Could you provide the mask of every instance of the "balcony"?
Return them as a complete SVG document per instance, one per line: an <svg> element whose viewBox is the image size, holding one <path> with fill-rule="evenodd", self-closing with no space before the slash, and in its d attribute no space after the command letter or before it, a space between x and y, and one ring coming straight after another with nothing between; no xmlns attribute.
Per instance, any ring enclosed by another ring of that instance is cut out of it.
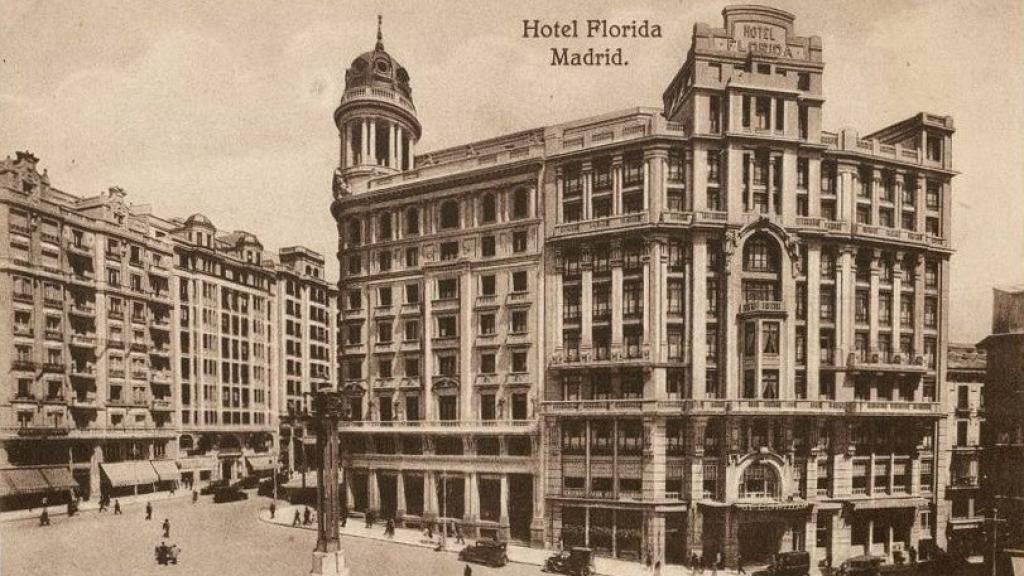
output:
<svg viewBox="0 0 1024 576"><path fill-rule="evenodd" d="M910 353L904 353L889 351L880 351L870 352L863 350L857 350L849 354L847 358L847 368L852 371L893 372L900 372L923 373L927 370L924 357Z"/></svg>
<svg viewBox="0 0 1024 576"><path fill-rule="evenodd" d="M749 301L741 303L740 314L761 314L782 315L786 314L783 302L779 301Z"/></svg>
<svg viewBox="0 0 1024 576"><path fill-rule="evenodd" d="M148 371L143 369L132 369L131 372L131 378L134 380L147 380L148 376Z"/></svg>
<svg viewBox="0 0 1024 576"><path fill-rule="evenodd" d="M108 377L112 379L119 379L123 380L125 377L125 370L122 368L109 368L108 371Z"/></svg>
<svg viewBox="0 0 1024 576"><path fill-rule="evenodd" d="M15 370L34 370L36 367L36 363L32 360L25 358L16 358L12 360L12 368Z"/></svg>
<svg viewBox="0 0 1024 576"><path fill-rule="evenodd" d="M154 411L173 411L174 407L172 401L166 398L155 398L150 401L150 409Z"/></svg>
<svg viewBox="0 0 1024 576"><path fill-rule="evenodd" d="M90 318L95 318L95 308L93 304L89 303L90 304L75 302L73 302L68 313L75 316Z"/></svg>
<svg viewBox="0 0 1024 576"><path fill-rule="evenodd" d="M73 396L70 400L70 406L72 409L87 410L99 410L99 404L97 396L93 394L88 394L86 395L79 395Z"/></svg>
<svg viewBox="0 0 1024 576"><path fill-rule="evenodd" d="M151 346L148 351L150 355L155 356L164 357L168 357L170 354L170 348L167 346Z"/></svg>
<svg viewBox="0 0 1024 576"><path fill-rule="evenodd" d="M943 407L940 403L932 402L891 401L883 400L877 401L867 400L856 400L846 402L847 413L854 414L877 415L935 416L942 416L944 412Z"/></svg>
<svg viewBox="0 0 1024 576"><path fill-rule="evenodd" d="M89 270L81 270L73 267L68 279L74 284L90 286L92 285L95 279L95 275Z"/></svg>
<svg viewBox="0 0 1024 576"><path fill-rule="evenodd" d="M59 298L44 297L44 306L48 308L59 309L63 308L63 300Z"/></svg>
<svg viewBox="0 0 1024 576"><path fill-rule="evenodd" d="M641 365L651 361L651 353L650 346L646 344L640 345L613 345L609 347L582 348L576 349L559 347L549 356L549 366L553 368L561 368Z"/></svg>
<svg viewBox="0 0 1024 576"><path fill-rule="evenodd" d="M130 345L130 350L133 352L146 352L148 348L147 344L143 342L132 342Z"/></svg>
<svg viewBox="0 0 1024 576"><path fill-rule="evenodd" d="M339 421L339 432L379 432L384 431L400 433L452 433L456 434L473 432L503 434L524 434L535 433L538 429L536 420L422 420L410 421L406 420L378 421Z"/></svg>
<svg viewBox="0 0 1024 576"><path fill-rule="evenodd" d="M124 311L121 309L110 309L106 312L109 319L124 320Z"/></svg>
<svg viewBox="0 0 1024 576"><path fill-rule="evenodd" d="M544 414L568 416L575 415L641 413L646 405L653 409L656 405L653 400L635 399L604 399L600 400L582 400L546 401L542 402Z"/></svg>
<svg viewBox="0 0 1024 576"><path fill-rule="evenodd" d="M150 329L156 329L162 331L170 331L170 318L167 316L155 317L155 316L151 318L149 325Z"/></svg>
<svg viewBox="0 0 1024 576"><path fill-rule="evenodd" d="M88 380L94 380L96 376L95 373L95 367L90 364L85 365L73 364L70 369L70 375L72 378Z"/></svg>
<svg viewBox="0 0 1024 576"><path fill-rule="evenodd" d="M94 348L96 345L96 338L94 335L74 333L71 337L70 343L73 347L86 348Z"/></svg>
<svg viewBox="0 0 1024 576"><path fill-rule="evenodd" d="M13 333L15 336L28 337L34 337L34 331L33 327L25 325L14 325L13 329Z"/></svg>
<svg viewBox="0 0 1024 576"><path fill-rule="evenodd" d="M15 302L20 302L30 304L34 303L34 293L14 292L12 297Z"/></svg>
<svg viewBox="0 0 1024 576"><path fill-rule="evenodd" d="M636 212L607 217L568 223L557 224L553 232L555 237L595 233L645 224L649 223L649 212Z"/></svg>
<svg viewBox="0 0 1024 576"><path fill-rule="evenodd" d="M0 432L5 433L13 433L23 437L38 437L61 436L67 436L71 429L65 424L26 423L22 425L0 428Z"/></svg>
<svg viewBox="0 0 1024 576"><path fill-rule="evenodd" d="M850 229L850 222L839 220L831 220L826 218L814 217L802 217L798 216L796 219L796 227L804 232L837 233L849 233Z"/></svg>
<svg viewBox="0 0 1024 576"><path fill-rule="evenodd" d="M171 384L171 372L167 370L160 370L158 371L153 371L151 374L151 382L154 384Z"/></svg>
<svg viewBox="0 0 1024 576"><path fill-rule="evenodd" d="M57 235L47 232L40 232L40 240L54 245L59 247L60 243L60 239Z"/></svg>
<svg viewBox="0 0 1024 576"><path fill-rule="evenodd" d="M63 332L59 329L46 329L44 332L44 337L48 340L59 341L63 340Z"/></svg>
<svg viewBox="0 0 1024 576"><path fill-rule="evenodd" d="M954 490L976 489L980 487L978 476L967 475L956 477L951 478L949 489Z"/></svg>
<svg viewBox="0 0 1024 576"><path fill-rule="evenodd" d="M51 361L43 364L42 368L44 372L63 373L66 365L61 361L55 362Z"/></svg>
<svg viewBox="0 0 1024 576"><path fill-rule="evenodd" d="M92 258L93 244L91 240L84 238L80 239L70 238L66 238L64 245L67 253Z"/></svg>
<svg viewBox="0 0 1024 576"><path fill-rule="evenodd" d="M123 339L119 337L112 336L107 339L107 345L109 348L124 349L125 343Z"/></svg>
<svg viewBox="0 0 1024 576"><path fill-rule="evenodd" d="M523 291L519 292L512 292L507 295L506 300L507 304L514 304L529 303L530 299L530 293L527 291Z"/></svg>
<svg viewBox="0 0 1024 576"><path fill-rule="evenodd" d="M140 315L132 314L131 317L131 322L134 324L138 324L142 325L146 324L147 320L144 315Z"/></svg>

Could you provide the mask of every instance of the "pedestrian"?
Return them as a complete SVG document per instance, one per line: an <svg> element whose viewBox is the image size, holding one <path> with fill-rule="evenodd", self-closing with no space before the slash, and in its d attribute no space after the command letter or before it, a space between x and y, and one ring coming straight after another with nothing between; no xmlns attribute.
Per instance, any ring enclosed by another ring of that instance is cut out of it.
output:
<svg viewBox="0 0 1024 576"><path fill-rule="evenodd" d="M341 517L340 527L342 528L346 527L348 514L347 506L342 506L340 515Z"/></svg>
<svg viewBox="0 0 1024 576"><path fill-rule="evenodd" d="M660 559L655 562L654 571L654 575L657 576L661 576L661 561Z"/></svg>
<svg viewBox="0 0 1024 576"><path fill-rule="evenodd" d="M147 502L145 509L145 519L147 520L151 520L152 518L152 514L153 510L151 502Z"/></svg>
<svg viewBox="0 0 1024 576"><path fill-rule="evenodd" d="M99 502L99 507L98 511L101 512L105 512L107 509L107 498L105 495L100 497Z"/></svg>
<svg viewBox="0 0 1024 576"><path fill-rule="evenodd" d="M911 544L908 549L909 560L911 564L917 564L918 554L917 549Z"/></svg>
<svg viewBox="0 0 1024 576"><path fill-rule="evenodd" d="M292 526L296 526L300 525L301 519L299 510L296 507L294 514L294 516Z"/></svg>
<svg viewBox="0 0 1024 576"><path fill-rule="evenodd" d="M743 559L741 555L737 555L737 575L741 574L745 575L746 573L744 567L744 563Z"/></svg>
<svg viewBox="0 0 1024 576"><path fill-rule="evenodd" d="M472 570L469 564L466 564L463 572L463 576L472 576Z"/></svg>
<svg viewBox="0 0 1024 576"><path fill-rule="evenodd" d="M50 521L48 511L45 507L40 516L39 522L40 526L50 526Z"/></svg>
<svg viewBox="0 0 1024 576"><path fill-rule="evenodd" d="M431 521L427 523L427 534L428 538L432 541L433 539L433 534L434 532L433 527L433 522Z"/></svg>
<svg viewBox="0 0 1024 576"><path fill-rule="evenodd" d="M697 568L697 574L703 574L704 572L705 564L705 560L702 554L697 556L697 560L696 564Z"/></svg>
<svg viewBox="0 0 1024 576"><path fill-rule="evenodd" d="M276 508L276 504L275 502L271 502L269 509L270 513L270 518L273 519L275 518Z"/></svg>
<svg viewBox="0 0 1024 576"><path fill-rule="evenodd" d="M67 515L70 519L75 513L75 505L74 501L69 501L67 504Z"/></svg>
<svg viewBox="0 0 1024 576"><path fill-rule="evenodd" d="M455 523L455 529L456 543L462 544L466 543L464 538L463 531L461 527L461 523Z"/></svg>
<svg viewBox="0 0 1024 576"><path fill-rule="evenodd" d="M198 500L199 495L197 491L193 490L192 493L192 504L196 504Z"/></svg>
<svg viewBox="0 0 1024 576"><path fill-rule="evenodd" d="M303 518L303 525L307 525L311 523L311 512L307 505L304 507Z"/></svg>
<svg viewBox="0 0 1024 576"><path fill-rule="evenodd" d="M169 538L170 536L170 529L171 527L168 519L166 517L162 525L163 530L164 538Z"/></svg>
<svg viewBox="0 0 1024 576"><path fill-rule="evenodd" d="M113 514L116 515L120 515L122 514L122 510L118 498L114 503L114 510Z"/></svg>

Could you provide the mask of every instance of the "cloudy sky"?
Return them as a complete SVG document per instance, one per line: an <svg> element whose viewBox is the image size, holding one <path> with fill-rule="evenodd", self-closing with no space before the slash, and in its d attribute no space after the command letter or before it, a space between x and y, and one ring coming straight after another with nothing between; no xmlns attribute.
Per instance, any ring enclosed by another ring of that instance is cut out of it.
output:
<svg viewBox="0 0 1024 576"><path fill-rule="evenodd" d="M252 230L271 248L302 243L333 257L335 233L328 209L338 146L332 113L342 93L344 69L356 55L373 47L377 13L384 14L385 46L409 71L424 133L418 152L635 105L659 106L661 93L684 59L695 21L720 26L723 2L654 0L626 3L589 1L507 2L454 1L214 2L40 2L5 0L0 3L0 155L27 148L40 157L55 186L79 195L91 195L116 184L128 190L130 200L169 216L204 212L221 228ZM1019 0L876 0L803 2L779 0L772 4L795 13L797 34L822 36L825 62L825 129L853 126L865 133L923 110L955 116L954 164L963 174L955 179L952 337L976 342L990 327L991 286L1024 282L1024 13ZM647 19L662 26L662 39L554 41L522 39L522 19L560 20L605 18L614 23ZM548 66L551 46L623 47L631 65L619 68L564 69Z"/></svg>

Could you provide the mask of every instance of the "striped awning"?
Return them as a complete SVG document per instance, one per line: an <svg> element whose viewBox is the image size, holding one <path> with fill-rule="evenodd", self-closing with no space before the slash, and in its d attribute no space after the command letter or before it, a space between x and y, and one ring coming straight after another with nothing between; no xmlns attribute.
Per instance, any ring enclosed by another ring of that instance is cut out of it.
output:
<svg viewBox="0 0 1024 576"><path fill-rule="evenodd" d="M50 468L44 468L40 470L53 491L74 490L79 489L79 485L68 468L62 467L54 467Z"/></svg>
<svg viewBox="0 0 1024 576"><path fill-rule="evenodd" d="M23 494L44 493L50 491L50 487L40 470L35 468L26 468L24 469L12 469L4 470L3 474L7 482L13 490L13 494Z"/></svg>
<svg viewBox="0 0 1024 576"><path fill-rule="evenodd" d="M151 463L158 477L161 482L172 481L180 481L180 472L175 462L170 460L153 460Z"/></svg>
<svg viewBox="0 0 1024 576"><path fill-rule="evenodd" d="M125 461L127 462L109 463L105 463L101 464L101 468L107 477L109 482L112 487L117 487L132 486L142 484L151 484L159 482L159 477L152 464L148 461Z"/></svg>

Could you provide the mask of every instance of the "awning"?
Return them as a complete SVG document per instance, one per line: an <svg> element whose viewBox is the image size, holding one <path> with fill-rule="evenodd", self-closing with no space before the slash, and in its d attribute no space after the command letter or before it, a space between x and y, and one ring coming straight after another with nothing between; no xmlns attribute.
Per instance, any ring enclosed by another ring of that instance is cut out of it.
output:
<svg viewBox="0 0 1024 576"><path fill-rule="evenodd" d="M149 461L126 461L128 462L110 463L105 463L101 464L101 468L106 475L112 487L117 487L132 486L142 484L152 484L158 482L159 478L156 471L153 466Z"/></svg>
<svg viewBox="0 0 1024 576"><path fill-rule="evenodd" d="M925 499L917 497L911 497L909 498L891 498L871 499L853 500L848 502L855 511L906 508L917 508L928 503Z"/></svg>
<svg viewBox="0 0 1024 576"><path fill-rule="evenodd" d="M251 469L254 471L271 471L277 468L276 460L274 456L247 456L246 461Z"/></svg>
<svg viewBox="0 0 1024 576"><path fill-rule="evenodd" d="M1012 571L1013 576L1024 576L1024 556L1015 556L1010 558L1013 572Z"/></svg>
<svg viewBox="0 0 1024 576"><path fill-rule="evenodd" d="M50 486L52 490L57 491L72 490L76 490L80 488L79 484L74 478L70 470L64 467L54 467L50 468L45 468L41 469L42 474Z"/></svg>
<svg viewBox="0 0 1024 576"><path fill-rule="evenodd" d="M180 481L180 472L175 462L170 460L153 460L151 463L161 482L172 481Z"/></svg>
<svg viewBox="0 0 1024 576"><path fill-rule="evenodd" d="M791 511L804 510L811 506L809 502L801 500L787 501L770 501L752 502L741 502L733 504L737 509L747 511Z"/></svg>
<svg viewBox="0 0 1024 576"><path fill-rule="evenodd" d="M51 491L49 484L39 469L31 468L25 468L23 469L11 469L3 470L3 474L7 482L12 489L12 494L22 494L45 493Z"/></svg>
<svg viewBox="0 0 1024 576"><path fill-rule="evenodd" d="M179 465L182 470L212 470L217 468L217 460L215 457L203 456L195 456L193 457L186 457L178 459Z"/></svg>

